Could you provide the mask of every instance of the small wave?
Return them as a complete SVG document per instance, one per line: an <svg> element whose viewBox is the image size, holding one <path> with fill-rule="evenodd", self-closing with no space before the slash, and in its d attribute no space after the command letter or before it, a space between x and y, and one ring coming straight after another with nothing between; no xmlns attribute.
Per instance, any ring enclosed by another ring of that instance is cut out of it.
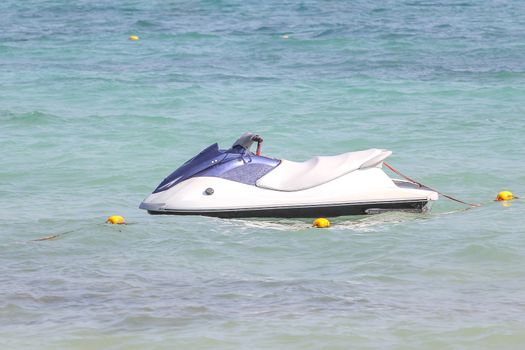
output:
<svg viewBox="0 0 525 350"><path fill-rule="evenodd" d="M274 33L274 28L267 26L262 26L255 29L255 32L270 33Z"/></svg>
<svg viewBox="0 0 525 350"><path fill-rule="evenodd" d="M453 27L449 24L442 24L440 25L434 26L435 29L446 29L451 28Z"/></svg>
<svg viewBox="0 0 525 350"><path fill-rule="evenodd" d="M291 219L276 219L234 219L230 220L233 224L249 228L267 229L271 230L284 231L299 231L307 229L311 227L311 223L303 221Z"/></svg>
<svg viewBox="0 0 525 350"><path fill-rule="evenodd" d="M393 211L380 214L367 216L363 217L361 216L356 219L351 219L337 223L337 227L341 229L346 229L361 232L365 232L376 231L378 226L389 226L406 222L428 218L428 214L397 212Z"/></svg>
<svg viewBox="0 0 525 350"><path fill-rule="evenodd" d="M331 219L332 223L331 229L344 230L349 230L361 232L367 232L377 230L378 226L398 224L404 222L428 218L429 214L396 212L381 213L383 214L351 217L348 216ZM277 219L279 218L257 219L232 219L228 220L231 224L242 227L283 231L303 231L312 228L311 219Z"/></svg>
<svg viewBox="0 0 525 350"><path fill-rule="evenodd" d="M431 7L470 7L475 5L467 2L451 3L435 2L421 1L412 1L404 3L408 6Z"/></svg>
<svg viewBox="0 0 525 350"><path fill-rule="evenodd" d="M335 33L336 32L332 29L328 29L326 30L325 30L314 36L315 38L319 38L331 35Z"/></svg>
<svg viewBox="0 0 525 350"><path fill-rule="evenodd" d="M59 122L64 122L65 120L63 117L51 114L38 111L26 112L19 113L5 110L0 110L0 121L9 122L28 125L35 124L51 124Z"/></svg>
<svg viewBox="0 0 525 350"><path fill-rule="evenodd" d="M139 20L135 22L135 26L143 28L148 28L157 26L157 24L153 22L146 20Z"/></svg>

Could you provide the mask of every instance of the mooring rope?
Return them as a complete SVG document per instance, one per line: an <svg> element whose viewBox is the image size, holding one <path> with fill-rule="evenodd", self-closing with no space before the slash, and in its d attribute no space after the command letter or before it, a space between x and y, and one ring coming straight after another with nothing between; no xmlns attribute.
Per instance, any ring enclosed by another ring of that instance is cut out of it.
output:
<svg viewBox="0 0 525 350"><path fill-rule="evenodd" d="M383 164L396 174L411 182L429 190L436 192L444 197L457 202L473 207L478 207L482 206L480 204L476 204L468 203L445 194L441 193L441 192L429 187L405 175L385 162L383 162Z"/></svg>

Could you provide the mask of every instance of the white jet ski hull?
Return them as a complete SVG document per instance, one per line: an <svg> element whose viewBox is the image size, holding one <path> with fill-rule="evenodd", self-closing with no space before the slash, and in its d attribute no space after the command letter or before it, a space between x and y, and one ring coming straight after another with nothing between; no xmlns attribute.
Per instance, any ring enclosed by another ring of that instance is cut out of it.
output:
<svg viewBox="0 0 525 350"><path fill-rule="evenodd" d="M189 178L164 191L153 193L141 203L140 208L146 210L151 214L200 215L226 218L245 217L267 217L306 218L326 216L331 217L339 216L372 214L388 211L424 212L430 209L431 202L438 199L437 193L400 180L393 180L386 175L380 167L371 167L354 171L318 186L296 191L279 191L246 184L217 177L207 176Z"/></svg>

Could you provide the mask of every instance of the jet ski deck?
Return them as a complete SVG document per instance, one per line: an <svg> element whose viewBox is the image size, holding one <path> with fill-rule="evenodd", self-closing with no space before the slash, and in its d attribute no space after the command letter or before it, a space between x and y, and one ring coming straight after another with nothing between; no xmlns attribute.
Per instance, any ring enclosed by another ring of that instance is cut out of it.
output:
<svg viewBox="0 0 525 350"><path fill-rule="evenodd" d="M345 153L334 156L317 156L304 162L295 162L286 160L282 160L278 167L273 171L260 178L256 184L259 187L281 191L299 191L321 185L358 169L363 169L377 165L384 159L389 156L392 152L385 150L371 149L369 150Z"/></svg>

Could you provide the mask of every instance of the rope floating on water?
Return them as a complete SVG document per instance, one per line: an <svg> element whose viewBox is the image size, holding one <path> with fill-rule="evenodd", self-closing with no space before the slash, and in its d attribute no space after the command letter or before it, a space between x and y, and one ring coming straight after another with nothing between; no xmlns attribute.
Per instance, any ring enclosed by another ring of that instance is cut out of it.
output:
<svg viewBox="0 0 525 350"><path fill-rule="evenodd" d="M75 231L76 230L72 230L68 231L54 235L46 236L35 239L30 240L34 242L40 241L53 240L66 235Z"/></svg>
<svg viewBox="0 0 525 350"><path fill-rule="evenodd" d="M383 162L383 164L396 174L413 183L418 185L423 188L436 192L442 196L449 199L471 207L479 207L482 205L478 204L474 204L463 201L442 193L411 178L405 175L385 162Z"/></svg>

